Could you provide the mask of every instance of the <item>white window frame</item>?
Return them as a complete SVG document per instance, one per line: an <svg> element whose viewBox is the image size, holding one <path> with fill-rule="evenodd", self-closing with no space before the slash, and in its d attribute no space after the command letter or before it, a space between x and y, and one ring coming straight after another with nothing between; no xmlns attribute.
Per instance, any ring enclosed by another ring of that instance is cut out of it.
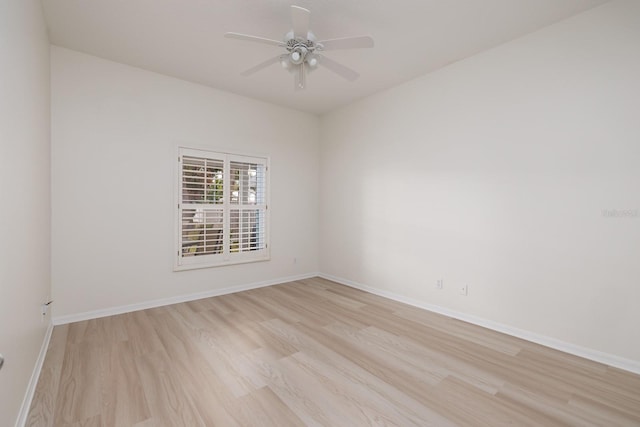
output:
<svg viewBox="0 0 640 427"><path fill-rule="evenodd" d="M270 189L269 169L270 158L263 156L250 156L242 154L191 148L179 146L177 156L178 162L175 177L175 201L174 208L176 208L175 227L174 271L179 271L230 265L253 262L266 261L270 259L269 235L270 229L270 219L269 203ZM223 219L222 224L222 253L187 256L183 255L183 210L193 210L195 206L200 206L200 209L221 210ZM223 164L223 178L222 203L211 204L201 203L183 203L183 156L214 160L221 160ZM260 204L250 204L232 203L230 198L231 194L230 184L231 178L231 170L230 166L232 162L250 163L264 166L264 195L260 198L265 202ZM241 211L245 209L253 210L258 209L264 213L261 217L264 230L262 237L263 246L261 249L238 252L231 252L231 227L230 223L231 211Z"/></svg>

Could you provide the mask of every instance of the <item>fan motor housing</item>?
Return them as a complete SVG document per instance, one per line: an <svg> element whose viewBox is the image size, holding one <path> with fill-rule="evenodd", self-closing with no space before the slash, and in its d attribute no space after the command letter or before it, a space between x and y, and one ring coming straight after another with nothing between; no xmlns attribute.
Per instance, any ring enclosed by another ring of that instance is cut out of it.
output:
<svg viewBox="0 0 640 427"><path fill-rule="evenodd" d="M284 39L287 49L291 51L295 46L299 45L303 45L309 50L313 50L315 47L316 38L312 31L308 31L306 39L299 37L298 38L294 37L293 29L285 34Z"/></svg>
<svg viewBox="0 0 640 427"><path fill-rule="evenodd" d="M294 37L293 29L287 33L285 35L286 48L289 53L289 59L293 65L298 65L304 63L308 55L311 55L316 49L318 47L315 42L316 39L314 34L310 30L307 34L307 39L299 38Z"/></svg>

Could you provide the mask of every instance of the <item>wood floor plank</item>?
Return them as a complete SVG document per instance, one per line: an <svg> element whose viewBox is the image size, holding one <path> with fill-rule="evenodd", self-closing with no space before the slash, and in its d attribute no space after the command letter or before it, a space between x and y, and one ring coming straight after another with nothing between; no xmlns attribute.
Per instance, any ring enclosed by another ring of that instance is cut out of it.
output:
<svg viewBox="0 0 640 427"><path fill-rule="evenodd" d="M344 340L353 344L354 348L359 348L362 352L375 354L375 359L382 365L391 365L396 363L398 367L397 369L409 375L414 376L431 385L436 385L449 375L449 371L440 365L429 363L428 359L424 359L424 353L417 355L410 352L409 346L399 347L401 338L385 334L383 338L380 333L375 334L375 327L369 327L369 333L363 332L365 330L355 330L338 323L334 323L323 328L336 337Z"/></svg>
<svg viewBox="0 0 640 427"><path fill-rule="evenodd" d="M315 380L326 384L327 394L336 397L343 402L348 403L350 411L355 412L349 419L360 425L379 425L424 426L426 422L415 414L391 403L388 399L373 391L365 384L361 382L346 381L343 375L332 369L317 358L300 351L291 358L300 366L304 368ZM448 424L443 420L437 420L439 425Z"/></svg>
<svg viewBox="0 0 640 427"><path fill-rule="evenodd" d="M122 315L126 327L128 339L136 356L143 355L147 353L154 353L163 350L163 346L154 330L149 318L153 313L146 311L135 311L137 312L127 313Z"/></svg>
<svg viewBox="0 0 640 427"><path fill-rule="evenodd" d="M34 426L49 427L54 425L55 410L57 405L57 401L59 385L67 344L67 340L69 325L62 325L53 329L52 334L38 382L29 412L28 418L26 422L26 426Z"/></svg>
<svg viewBox="0 0 640 427"><path fill-rule="evenodd" d="M346 380L350 383L363 385L373 393L377 394L397 407L405 414L416 414L425 425L451 425L446 420L428 407L420 402L420 398L416 399L401 390L406 386L402 381L395 381L399 377L385 378L386 371L377 370L371 363L362 363L357 354L338 346L326 345L321 341L310 336L308 332L301 331L302 325L289 325L277 319L264 323L276 333L280 334L295 343L304 352L322 363L326 362L328 369L333 369Z"/></svg>
<svg viewBox="0 0 640 427"><path fill-rule="evenodd" d="M491 373L437 351L419 345L408 338L393 335L376 327L371 327L358 332L373 345L381 350L386 352L404 364L412 366L424 372L422 375L426 377L430 375L434 377L434 384L451 375L475 387L490 393L495 394L505 383L504 379Z"/></svg>
<svg viewBox="0 0 640 427"><path fill-rule="evenodd" d="M512 356L517 354L522 350L522 346L520 342L513 342L512 336L505 339L506 335L497 333L485 334L478 334L478 327L458 320L435 314L425 316L424 310L415 309L409 310L406 309L395 311L394 315L410 320L422 325L444 332L448 335L457 337L469 342L496 350Z"/></svg>
<svg viewBox="0 0 640 427"><path fill-rule="evenodd" d="M537 411L548 414L560 423L564 425L590 427L599 425L582 411L574 410L568 405L569 401L562 401L545 396L507 383L496 395L496 399L505 401L513 405L520 405L525 407L529 407Z"/></svg>
<svg viewBox="0 0 640 427"><path fill-rule="evenodd" d="M437 386L438 392L435 399L439 407L448 408L448 416L457 418L460 424L491 427L500 425L533 426L545 426L552 427L563 425L559 421L552 418L545 412L537 411L533 408L522 405L513 405L509 402L502 402L489 393L474 387L469 387L468 384L450 375ZM445 400L443 396L449 396Z"/></svg>
<svg viewBox="0 0 640 427"><path fill-rule="evenodd" d="M54 425L73 424L93 418L101 413L102 408L102 397L100 379L100 363L102 347L91 342L81 342L74 344L68 344L65 352L58 392L58 403L56 407Z"/></svg>
<svg viewBox="0 0 640 427"><path fill-rule="evenodd" d="M130 424L145 420L151 416L140 377L135 362L135 355L130 341L119 341L105 348L102 354L101 378L102 386L102 421L105 425L114 426Z"/></svg>
<svg viewBox="0 0 640 427"><path fill-rule="evenodd" d="M185 391L185 387L175 373L173 363L162 350L154 352L147 352L139 356L134 356L144 392L149 409L157 423L162 426L204 426L205 422L196 409L190 397Z"/></svg>
<svg viewBox="0 0 640 427"><path fill-rule="evenodd" d="M173 330L173 343L169 342L167 346L167 351L174 360L180 360L184 361L183 365L190 366L197 361L198 365L202 365L201 369L209 371L209 375L214 376L217 382L236 398L251 393L256 387L241 375L241 358L235 355L241 355L257 347L247 337L226 328L200 329L196 332L188 327L189 320L174 312L170 319L166 319L166 325L158 329L163 329L163 336ZM208 310L189 317L193 321L211 320L206 315ZM179 348L183 350L183 356L178 352Z"/></svg>
<svg viewBox="0 0 640 427"><path fill-rule="evenodd" d="M173 426L357 426L364 425L413 426L640 426L640 376L348 287L320 278L313 278L253 290L55 327L28 416L27 426Z"/></svg>
<svg viewBox="0 0 640 427"><path fill-rule="evenodd" d="M247 426L264 426L268 424L275 426L289 426L293 427L306 425L269 387L265 386L240 399L237 405L238 410L244 413L243 417L247 420Z"/></svg>

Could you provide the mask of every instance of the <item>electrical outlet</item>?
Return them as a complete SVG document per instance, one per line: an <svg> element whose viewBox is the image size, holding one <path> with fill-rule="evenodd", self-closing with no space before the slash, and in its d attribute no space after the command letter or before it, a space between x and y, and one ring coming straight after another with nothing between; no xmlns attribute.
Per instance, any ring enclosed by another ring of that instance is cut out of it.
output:
<svg viewBox="0 0 640 427"><path fill-rule="evenodd" d="M442 290L443 288L443 279L438 279L436 283L436 289Z"/></svg>
<svg viewBox="0 0 640 427"><path fill-rule="evenodd" d="M466 296L468 295L468 285L465 284L460 287L460 294Z"/></svg>

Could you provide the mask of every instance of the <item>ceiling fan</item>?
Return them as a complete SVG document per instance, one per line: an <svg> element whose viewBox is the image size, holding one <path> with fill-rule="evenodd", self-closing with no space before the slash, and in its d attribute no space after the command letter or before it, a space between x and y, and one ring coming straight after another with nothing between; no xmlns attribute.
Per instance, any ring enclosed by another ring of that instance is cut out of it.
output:
<svg viewBox="0 0 640 427"><path fill-rule="evenodd" d="M311 11L304 8L292 5L291 9L293 29L286 33L283 41L274 40L261 37L231 32L226 32L224 37L267 44L284 48L287 52L267 60L241 73L244 76L249 76L273 64L280 62L283 68L295 74L295 90L305 89L306 81L306 74L319 66L323 66L351 82L360 76L357 72L319 53L321 52L342 49L365 48L373 48L374 42L370 36L362 36L330 39L317 41L315 36L309 29Z"/></svg>

